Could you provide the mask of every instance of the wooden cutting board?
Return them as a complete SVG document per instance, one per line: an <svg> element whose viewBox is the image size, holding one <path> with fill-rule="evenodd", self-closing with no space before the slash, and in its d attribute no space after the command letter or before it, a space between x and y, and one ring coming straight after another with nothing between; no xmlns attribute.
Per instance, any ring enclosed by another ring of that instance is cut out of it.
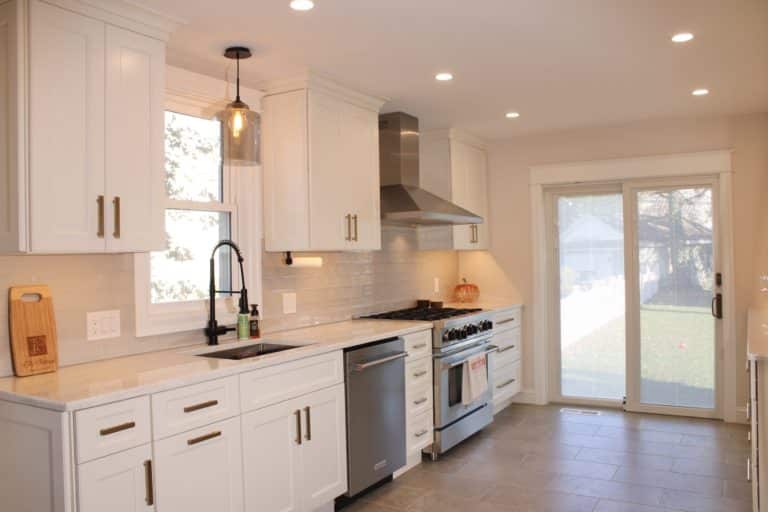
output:
<svg viewBox="0 0 768 512"><path fill-rule="evenodd" d="M58 359L56 327L52 298L49 288L45 285L11 287L9 291L9 316L10 338L14 369L16 376L26 376L57 371Z"/></svg>

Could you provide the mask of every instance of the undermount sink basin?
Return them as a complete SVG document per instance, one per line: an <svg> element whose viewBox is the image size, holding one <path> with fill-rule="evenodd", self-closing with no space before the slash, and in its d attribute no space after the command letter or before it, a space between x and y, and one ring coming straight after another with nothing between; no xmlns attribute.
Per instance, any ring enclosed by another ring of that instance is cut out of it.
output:
<svg viewBox="0 0 768 512"><path fill-rule="evenodd" d="M251 345L202 354L199 354L200 357L215 358L221 359L238 360L261 356L267 354L279 352L299 347L299 346L268 343L259 343Z"/></svg>

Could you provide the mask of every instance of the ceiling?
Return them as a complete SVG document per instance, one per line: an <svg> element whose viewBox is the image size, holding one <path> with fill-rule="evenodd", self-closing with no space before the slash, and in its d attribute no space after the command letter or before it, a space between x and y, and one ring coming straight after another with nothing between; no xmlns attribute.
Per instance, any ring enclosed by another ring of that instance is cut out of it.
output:
<svg viewBox="0 0 768 512"><path fill-rule="evenodd" d="M420 117L422 128L459 127L490 140L532 133L620 123L644 119L768 111L768 1L757 0L315 0L316 8L307 12L291 11L288 0L141 0L144 5L187 21L170 39L169 63L212 76L223 77L229 63L220 55L231 43L251 46L255 57L242 64L243 82L254 87L267 80L289 78L308 69L364 92L390 98L385 111L403 110ZM685 44L672 44L670 35L682 31L694 32L695 40ZM456 75L452 82L436 82L433 75L446 70ZM689 93L697 87L709 88L711 95L695 98ZM506 111L520 111L521 117L512 121L503 117Z"/></svg>

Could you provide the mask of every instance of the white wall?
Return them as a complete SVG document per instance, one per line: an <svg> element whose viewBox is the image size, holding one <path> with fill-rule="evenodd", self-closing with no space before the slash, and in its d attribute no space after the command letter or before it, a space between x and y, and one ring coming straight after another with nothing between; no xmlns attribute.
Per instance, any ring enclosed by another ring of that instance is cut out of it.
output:
<svg viewBox="0 0 768 512"><path fill-rule="evenodd" d="M761 200L768 189L768 114L749 115L698 119L647 121L617 126L575 130L550 134L528 136L491 144L489 151L489 190L492 249L488 252L463 253L460 257L460 274L479 285L485 296L503 297L531 304L533 283L528 169L534 165L691 152L733 148L734 190L734 236L737 332L737 360L740 365L745 356L746 311L750 304L759 299L757 292L757 275L761 272L768 273L768 243L763 241L768 225L764 220L768 214L768 201ZM532 315L529 307L525 313L524 348L524 389L533 390ZM740 379L737 385L738 403L743 403L746 398L745 379Z"/></svg>

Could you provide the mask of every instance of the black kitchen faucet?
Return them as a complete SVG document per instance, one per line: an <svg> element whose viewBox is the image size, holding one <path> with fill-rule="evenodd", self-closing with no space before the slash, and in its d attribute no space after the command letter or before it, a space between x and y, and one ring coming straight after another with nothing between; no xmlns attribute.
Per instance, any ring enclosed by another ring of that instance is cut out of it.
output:
<svg viewBox="0 0 768 512"><path fill-rule="evenodd" d="M245 282L243 265L244 259L239 248L233 241L225 239L218 242L212 251L210 262L209 299L209 304L210 310L208 323L204 331L207 337L209 345L218 345L218 337L236 329L233 327L219 326L216 320L216 306L215 302L216 294L224 293L229 294L240 294L239 305L242 312L244 304L246 311L248 303L247 290L245 286ZM231 247L236 253L239 265L241 277L241 291L223 290L216 290L214 275L214 258L217 251L224 246Z"/></svg>

